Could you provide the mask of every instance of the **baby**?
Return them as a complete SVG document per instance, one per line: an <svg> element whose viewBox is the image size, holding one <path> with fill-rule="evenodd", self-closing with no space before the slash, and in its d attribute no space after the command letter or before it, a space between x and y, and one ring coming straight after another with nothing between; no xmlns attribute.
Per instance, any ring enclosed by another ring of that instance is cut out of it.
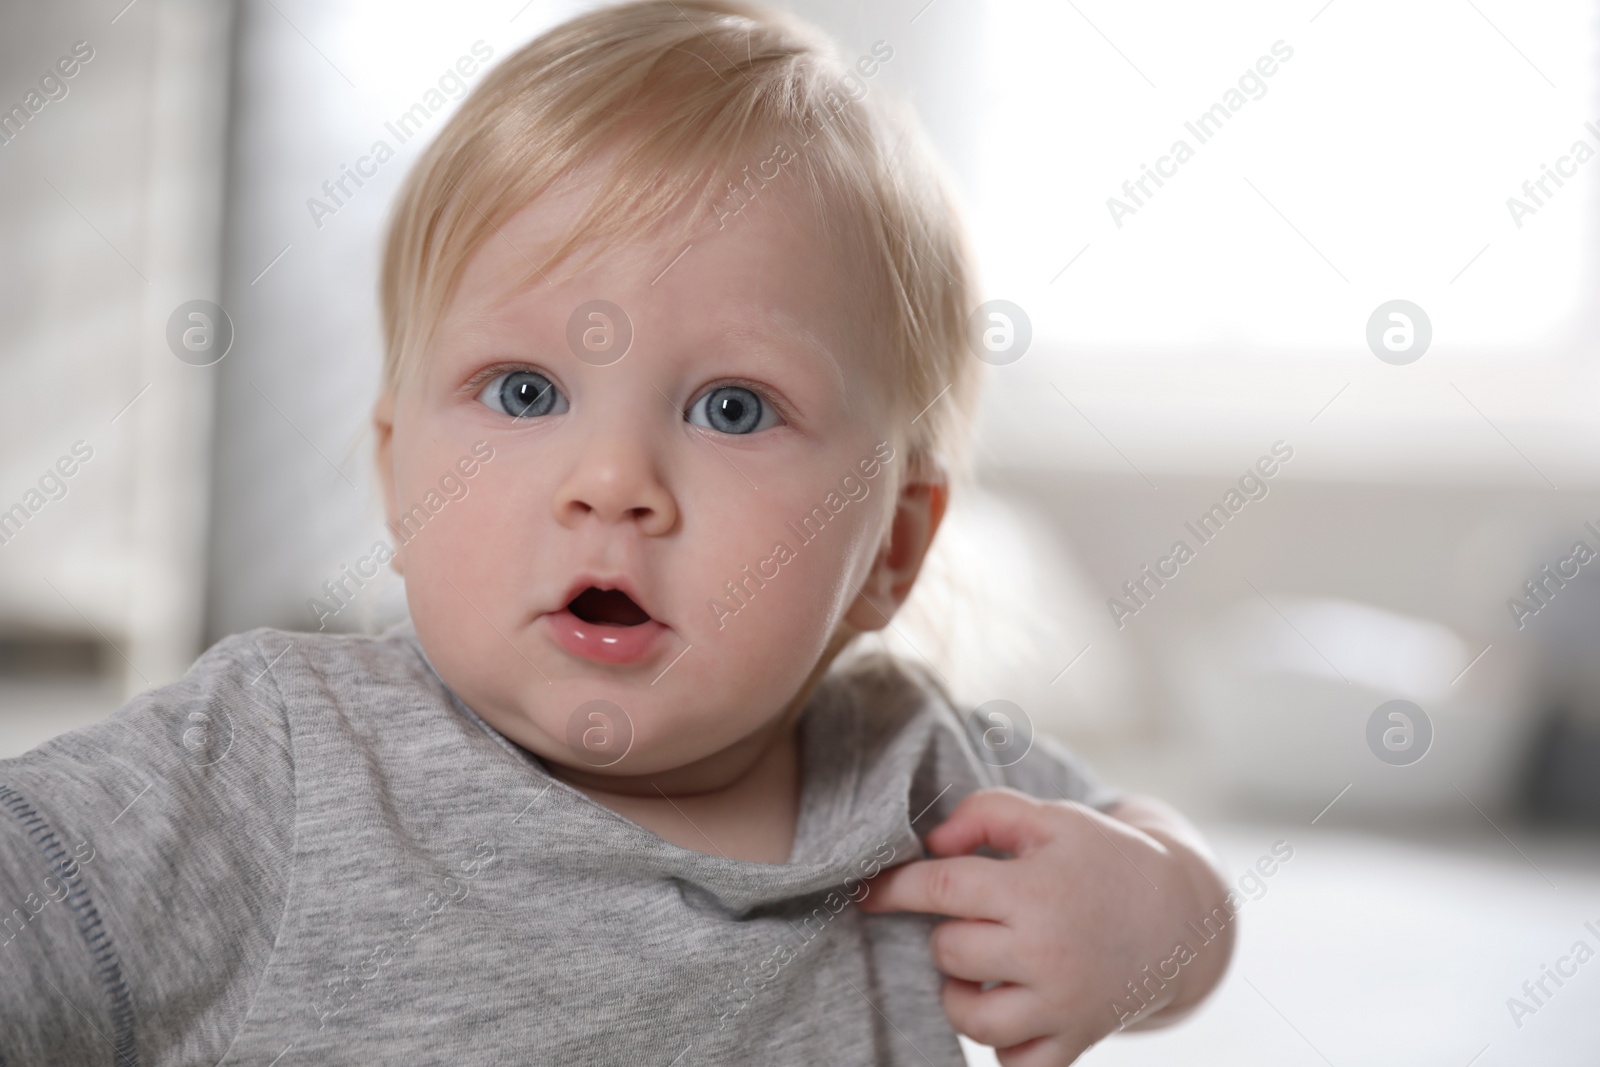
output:
<svg viewBox="0 0 1600 1067"><path fill-rule="evenodd" d="M911 591L955 485L971 479L962 451L984 364L966 344L977 289L960 221L911 125L866 90L894 49L883 41L849 64L808 25L735 0L644 0L575 17L501 62L424 152L399 195L383 265L386 374L373 417L381 484L411 618L377 638L259 629L218 642L178 682L137 697L112 718L0 764L0 1062L7 1064L713 1064L962 1064L957 1032L999 1048L1003 1064L1068 1064L1109 1031L1179 1018L1216 984L1231 954L1233 902L1195 830L1158 801L1109 792L1045 737L1027 745L1006 717L958 714L932 665L846 647L889 624Z"/></svg>

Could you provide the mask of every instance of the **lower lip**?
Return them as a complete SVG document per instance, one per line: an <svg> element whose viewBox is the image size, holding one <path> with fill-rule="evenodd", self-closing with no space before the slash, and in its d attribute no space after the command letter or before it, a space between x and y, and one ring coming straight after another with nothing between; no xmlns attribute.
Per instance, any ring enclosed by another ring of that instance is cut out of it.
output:
<svg viewBox="0 0 1600 1067"><path fill-rule="evenodd" d="M669 628L653 620L632 626L607 625L587 622L564 609L544 616L557 642L568 653L597 662L614 664L631 663L644 658L653 651Z"/></svg>

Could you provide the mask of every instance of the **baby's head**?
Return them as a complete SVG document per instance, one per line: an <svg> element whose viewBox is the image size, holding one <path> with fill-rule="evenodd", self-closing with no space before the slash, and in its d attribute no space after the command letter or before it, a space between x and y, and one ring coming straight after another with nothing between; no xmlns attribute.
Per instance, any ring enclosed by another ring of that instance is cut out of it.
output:
<svg viewBox="0 0 1600 1067"><path fill-rule="evenodd" d="M848 65L808 26L733 0L649 0L595 11L558 27L503 61L465 102L410 174L396 208L383 268L386 380L375 414L379 470L413 624L431 663L456 694L496 729L576 779L625 792L665 775L687 791L730 782L795 714L833 658L858 633L884 628L908 595L944 511L951 477L966 473L964 446L983 367L964 344L975 284L962 225L910 120L883 112L866 86L894 51L882 42Z"/></svg>

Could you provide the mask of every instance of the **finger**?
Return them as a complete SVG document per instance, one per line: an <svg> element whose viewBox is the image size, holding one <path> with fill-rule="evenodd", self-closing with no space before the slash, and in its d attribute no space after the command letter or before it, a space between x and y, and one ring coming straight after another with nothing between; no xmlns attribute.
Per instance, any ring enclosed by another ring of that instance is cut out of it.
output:
<svg viewBox="0 0 1600 1067"><path fill-rule="evenodd" d="M1055 832L1050 820L1051 809L1045 803L1009 788L997 788L974 792L963 799L947 819L928 835L924 843L930 852L938 856L963 856L982 845L1018 856L1027 854L1055 837Z"/></svg>
<svg viewBox="0 0 1600 1067"><path fill-rule="evenodd" d="M1015 933L1010 927L995 922L966 920L948 920L936 926L930 937L930 952L935 964L942 973L952 977L979 983L992 981L1019 982L1026 978L1015 951Z"/></svg>
<svg viewBox="0 0 1600 1067"><path fill-rule="evenodd" d="M1005 861L980 857L959 857L948 859L914 861L880 874L869 883L869 892L859 903L867 912L910 911L973 919L1003 920L1009 917L1010 890L1006 880Z"/></svg>
<svg viewBox="0 0 1600 1067"><path fill-rule="evenodd" d="M975 983L953 978L946 981L941 999L947 1017L954 1028L974 1040L998 1049L1006 1048L1046 1035L1049 1029L1042 1003L1032 991L1021 985L1004 985L985 992Z"/></svg>
<svg viewBox="0 0 1600 1067"><path fill-rule="evenodd" d="M1033 1039L1008 1048L996 1049L996 1058L1002 1067L1060 1067L1074 1063L1088 1047L1081 1047L1058 1036L1046 1036Z"/></svg>

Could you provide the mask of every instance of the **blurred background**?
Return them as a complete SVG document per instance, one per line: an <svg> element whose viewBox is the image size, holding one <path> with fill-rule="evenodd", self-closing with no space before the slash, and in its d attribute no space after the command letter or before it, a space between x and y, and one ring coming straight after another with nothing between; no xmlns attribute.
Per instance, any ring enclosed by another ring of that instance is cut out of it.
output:
<svg viewBox="0 0 1600 1067"><path fill-rule="evenodd" d="M1239 955L1216 999L1178 1030L1109 1039L1083 1059L1090 1064L1593 1064L1600 1051L1600 964L1583 968L1538 1005L1522 989L1582 940L1599 949L1600 857L1600 366L1595 357L1600 189L1600 20L1593 2L1483 0L1118 5L1102 0L790 0L854 57L885 41L894 53L869 86L914 104L966 209L983 261L985 292L1031 340L992 357L978 442L980 486L957 503L894 644L936 663L966 703L1007 698L1119 785L1168 797L1202 823L1245 898ZM175 679L211 641L256 626L316 629L310 598L382 535L366 424L381 365L375 290L381 231L398 182L456 104L439 79L476 50L498 58L588 3L513 0L407 3L363 0L67 0L0 10L0 523L0 757L106 716L133 693ZM389 576L365 588L336 624L373 632L404 614L403 589ZM327 190L381 140L395 156L335 198Z"/></svg>

